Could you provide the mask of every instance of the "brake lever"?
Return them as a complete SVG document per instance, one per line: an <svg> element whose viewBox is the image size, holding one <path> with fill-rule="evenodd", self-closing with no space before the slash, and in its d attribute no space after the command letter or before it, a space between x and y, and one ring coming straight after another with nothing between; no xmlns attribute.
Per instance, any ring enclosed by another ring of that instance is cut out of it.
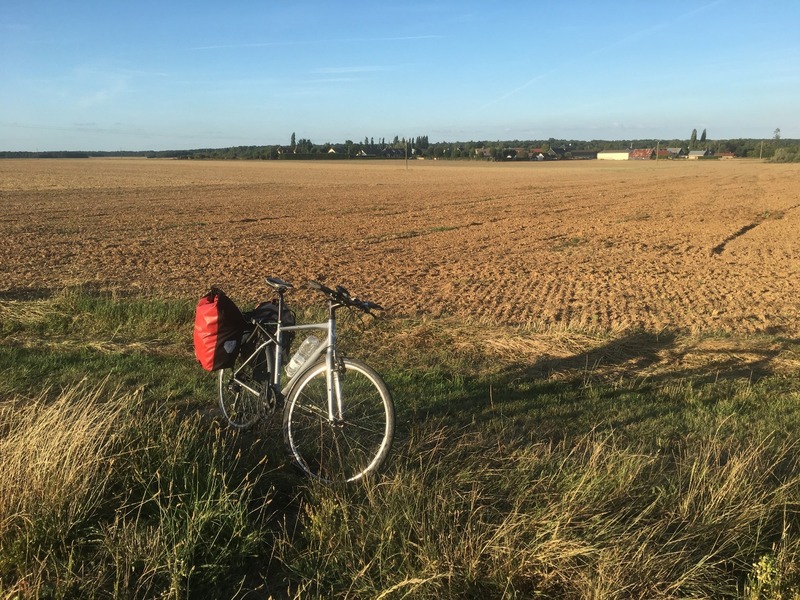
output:
<svg viewBox="0 0 800 600"><path fill-rule="evenodd" d="M372 310L385 310L382 306L370 301L364 301L357 298L353 298L353 302L357 308L368 314L373 315Z"/></svg>
<svg viewBox="0 0 800 600"><path fill-rule="evenodd" d="M336 289L336 293L343 299L347 301L351 300L351 297L349 292L344 286L338 285L337 285Z"/></svg>

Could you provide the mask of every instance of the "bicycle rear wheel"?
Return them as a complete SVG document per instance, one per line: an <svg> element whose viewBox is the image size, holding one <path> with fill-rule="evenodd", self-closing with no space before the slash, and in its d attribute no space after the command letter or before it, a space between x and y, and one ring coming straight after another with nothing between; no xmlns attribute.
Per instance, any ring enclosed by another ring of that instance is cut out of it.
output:
<svg viewBox="0 0 800 600"><path fill-rule="evenodd" d="M232 368L220 369L218 387L220 408L223 415L231 426L238 429L246 429L253 426L261 418L267 414L269 376L265 368L263 356L252 357L248 353L238 356ZM265 354L265 350L261 350L261 355Z"/></svg>
<svg viewBox="0 0 800 600"><path fill-rule="evenodd" d="M353 359L343 359L338 374L341 390L343 413L338 419L330 420L328 412L326 365L323 361L310 368L293 387L284 409L284 437L288 450L297 464L306 474L324 481L355 481L379 469L389 453L394 433L394 407L390 392L378 374L364 363Z"/></svg>

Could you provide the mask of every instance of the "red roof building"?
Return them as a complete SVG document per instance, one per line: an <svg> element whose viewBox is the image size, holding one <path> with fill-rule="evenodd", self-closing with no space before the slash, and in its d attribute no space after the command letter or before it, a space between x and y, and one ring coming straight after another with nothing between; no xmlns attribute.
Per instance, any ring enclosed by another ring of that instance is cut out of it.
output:
<svg viewBox="0 0 800 600"><path fill-rule="evenodd" d="M655 150L652 148L647 149L635 149L630 153L629 160L649 160L653 158L655 154Z"/></svg>

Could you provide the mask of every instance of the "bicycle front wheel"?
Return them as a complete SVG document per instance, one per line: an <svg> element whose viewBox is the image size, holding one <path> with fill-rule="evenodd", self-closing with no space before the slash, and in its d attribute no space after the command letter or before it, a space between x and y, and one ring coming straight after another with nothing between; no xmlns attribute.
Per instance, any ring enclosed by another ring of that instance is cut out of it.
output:
<svg viewBox="0 0 800 600"><path fill-rule="evenodd" d="M376 372L360 361L344 358L336 372L341 392L341 414L335 414L334 419L329 418L327 384L327 367L323 361L310 368L293 387L284 409L284 436L287 447L296 463L306 474L324 481L356 481L380 468L389 453L394 433L394 405L388 388ZM338 405L334 412L338 413Z"/></svg>

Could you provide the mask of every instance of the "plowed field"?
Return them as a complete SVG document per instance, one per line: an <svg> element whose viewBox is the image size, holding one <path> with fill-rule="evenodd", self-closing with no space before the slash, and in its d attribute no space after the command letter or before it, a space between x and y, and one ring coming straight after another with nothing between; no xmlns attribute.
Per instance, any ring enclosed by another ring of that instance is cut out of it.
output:
<svg viewBox="0 0 800 600"><path fill-rule="evenodd" d="M493 322L573 326L593 329L662 331L800 332L800 165L776 165L750 161L501 163L389 162L217 162L91 159L87 160L0 160L0 297L12 298L82 284L141 293L196 298L215 282L241 302L259 299L264 275L276 275L299 284L310 277L345 286L358 295L383 303L398 315L450 315Z"/></svg>

